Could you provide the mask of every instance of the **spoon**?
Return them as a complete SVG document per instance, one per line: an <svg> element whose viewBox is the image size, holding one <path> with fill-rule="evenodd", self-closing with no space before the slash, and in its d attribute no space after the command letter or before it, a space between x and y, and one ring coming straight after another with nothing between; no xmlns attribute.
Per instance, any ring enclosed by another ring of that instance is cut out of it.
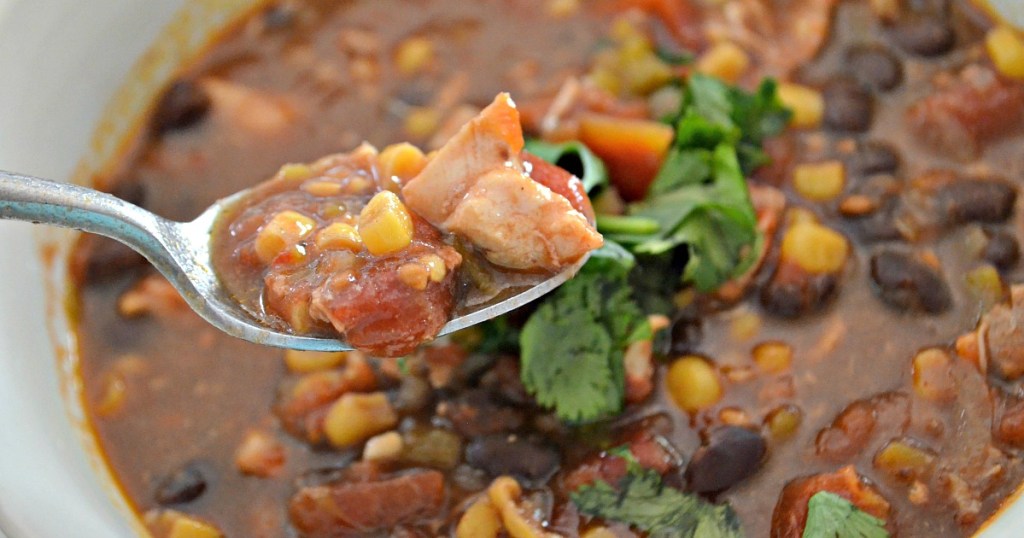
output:
<svg viewBox="0 0 1024 538"><path fill-rule="evenodd" d="M266 327L242 308L221 283L211 265L210 232L223 210L245 196L248 191L241 191L218 201L191 222L170 221L111 195L83 187L0 170L0 219L13 219L73 228L110 237L123 243L146 257L174 286L193 310L210 323L227 334L262 345L312 351L345 351L353 348L340 339L293 335ZM586 256L572 266L536 285L497 303L491 304L452 319L443 327L438 337L469 327L513 310L539 298L571 278L587 260Z"/></svg>

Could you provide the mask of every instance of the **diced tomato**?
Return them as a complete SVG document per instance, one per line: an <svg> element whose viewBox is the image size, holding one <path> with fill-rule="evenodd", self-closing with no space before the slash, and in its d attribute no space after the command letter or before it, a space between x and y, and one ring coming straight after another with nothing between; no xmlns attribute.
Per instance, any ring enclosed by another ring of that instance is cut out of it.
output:
<svg viewBox="0 0 1024 538"><path fill-rule="evenodd" d="M772 519L771 538L798 538L802 536L808 513L808 502L812 496L821 491L833 493L847 499L859 509L877 518L887 519L890 511L890 504L874 488L863 481L852 466L847 466L833 473L815 475L794 480L785 486L777 504Z"/></svg>
<svg viewBox="0 0 1024 538"><path fill-rule="evenodd" d="M592 222L595 218L595 214L588 196L580 179L556 165L551 164L529 153L523 152L521 157L533 167L530 173L531 178L567 199L572 204L573 208L582 213Z"/></svg>

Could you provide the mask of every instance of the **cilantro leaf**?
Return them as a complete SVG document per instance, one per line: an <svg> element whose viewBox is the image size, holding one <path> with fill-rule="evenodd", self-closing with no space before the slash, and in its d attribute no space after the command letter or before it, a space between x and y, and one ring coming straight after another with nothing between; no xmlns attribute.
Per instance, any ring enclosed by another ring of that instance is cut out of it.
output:
<svg viewBox="0 0 1024 538"><path fill-rule="evenodd" d="M775 81L767 80L752 94L705 75L695 74L686 81L680 112L669 121L675 126L675 140L651 186L647 199L630 207L628 217L600 218L599 229L609 238L620 242L639 255L663 255L685 245L689 257L681 278L703 292L712 291L726 281L744 273L757 258L762 240L756 226L756 217L744 176L768 160L761 146L765 138L781 133L791 114L779 101Z"/></svg>
<svg viewBox="0 0 1024 538"><path fill-rule="evenodd" d="M548 301L543 304L528 321L521 335L522 357L522 381L542 406L555 408L559 416L566 420L579 421L596 418L606 412L618 410L621 405L612 400L621 393L614 371L608 367L608 358L611 353L611 337L593 319L584 308L568 308L556 301Z"/></svg>
<svg viewBox="0 0 1024 538"><path fill-rule="evenodd" d="M643 467L627 458L628 472L616 487L600 480L591 485L583 486L571 494L571 498L581 513L627 524L648 533L651 537L664 538L738 538L742 536L738 519L730 506L710 504L695 495L687 494L665 485L657 472Z"/></svg>
<svg viewBox="0 0 1024 538"><path fill-rule="evenodd" d="M603 161L587 148L581 141L570 141L558 144L545 142L540 140L532 139L526 141L525 149L530 153L552 164L559 166L580 178L587 193L598 187L607 185L609 180L607 169Z"/></svg>
<svg viewBox="0 0 1024 538"><path fill-rule="evenodd" d="M724 282L745 272L757 257L760 240L756 227L756 220L745 181L741 173L734 148L723 143L710 152L711 183L683 187L632 206L630 210L631 215L656 221L659 225L659 232L641 237L625 237L612 234L611 238L632 244L632 250L638 254L658 255L666 253L681 245L687 246L689 258L683 273L683 281L692 282L699 291L712 291Z"/></svg>
<svg viewBox="0 0 1024 538"><path fill-rule="evenodd" d="M885 528L885 522L860 510L849 501L842 497L827 491L820 491L810 498L808 505L808 514L802 538L888 538L889 535Z"/></svg>
<svg viewBox="0 0 1024 538"><path fill-rule="evenodd" d="M634 262L631 255L610 245L590 260L579 275L562 286L546 299L527 321L520 335L521 361L521 377L525 386L542 406L553 407L560 418L572 422L591 421L617 412L622 409L625 386L623 352L630 343L651 337L651 329L643 313L633 300L627 276Z"/></svg>

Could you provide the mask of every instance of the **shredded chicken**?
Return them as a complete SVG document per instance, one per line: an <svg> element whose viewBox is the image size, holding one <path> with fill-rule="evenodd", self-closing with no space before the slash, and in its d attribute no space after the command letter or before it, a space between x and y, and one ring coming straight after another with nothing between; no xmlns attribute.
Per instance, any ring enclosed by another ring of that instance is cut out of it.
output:
<svg viewBox="0 0 1024 538"><path fill-rule="evenodd" d="M481 250L488 260L500 266L518 270L541 270L556 271L573 263L602 244L602 239L583 214L573 208L570 201L530 178L520 156L524 145L518 111L508 94L502 94L476 118L468 123L441 149L420 174L402 189L408 207L437 227L462 237Z"/></svg>

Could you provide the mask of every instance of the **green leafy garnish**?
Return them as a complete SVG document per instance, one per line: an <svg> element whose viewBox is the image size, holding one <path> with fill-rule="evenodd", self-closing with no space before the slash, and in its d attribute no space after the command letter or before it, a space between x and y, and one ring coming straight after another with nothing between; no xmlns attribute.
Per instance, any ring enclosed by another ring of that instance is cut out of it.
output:
<svg viewBox="0 0 1024 538"><path fill-rule="evenodd" d="M781 134L792 113L783 106L777 95L777 83L771 79L765 80L753 94L705 75L695 74L687 80L679 113L669 120L676 128L676 137L672 147L651 188L649 197L673 190L681 186L705 181L709 172L709 152L723 144L735 147L743 176L769 161L762 148L765 138Z"/></svg>
<svg viewBox="0 0 1024 538"><path fill-rule="evenodd" d="M762 148L764 138L781 133L791 114L778 100L775 81L767 80L752 94L705 75L693 74L684 85L682 103L678 114L669 120L676 128L675 140L650 189L646 200L630 206L627 217L600 216L598 222L600 231L639 255L662 255L685 246L689 256L681 278L703 292L713 291L730 279L742 275L759 256L761 239L756 227L756 217L744 176L769 160Z"/></svg>
<svg viewBox="0 0 1024 538"><path fill-rule="evenodd" d="M860 510L849 501L842 497L827 491L820 491L810 498L808 505L808 514L802 538L888 538L889 534L885 528L885 522Z"/></svg>
<svg viewBox="0 0 1024 538"><path fill-rule="evenodd" d="M657 472L642 467L628 457L628 472L616 487L600 480L591 485L583 486L571 494L571 499L584 514L626 524L646 532L652 537L661 538L739 538L743 536L738 519L729 505L715 505L707 502L695 495L687 494L665 485Z"/></svg>
<svg viewBox="0 0 1024 538"><path fill-rule="evenodd" d="M627 281L628 272L635 262L629 252L610 242L596 252L578 276L563 285L544 301L523 327L520 337L522 382L540 405L553 408L561 419L571 422L582 422L602 418L620 411L623 404L625 385L623 351L630 343L651 337L651 329L643 313L632 298L632 291Z"/></svg>
<svg viewBox="0 0 1024 538"><path fill-rule="evenodd" d="M759 242L755 216L745 181L740 171L733 147L723 144L709 152L708 166L710 182L685 186L634 205L630 209L630 216L658 223L658 232L646 234L609 234L610 238L626 244L637 254L655 255L664 254L682 245L687 245L689 257L682 276L684 281L692 283L700 291L712 291L729 279L742 275L757 258Z"/></svg>
<svg viewBox="0 0 1024 538"><path fill-rule="evenodd" d="M570 141L558 144L546 142L534 139L526 140L525 150L547 162L557 165L580 178L587 193L597 188L608 184L608 173L605 164L582 143L578 141Z"/></svg>

